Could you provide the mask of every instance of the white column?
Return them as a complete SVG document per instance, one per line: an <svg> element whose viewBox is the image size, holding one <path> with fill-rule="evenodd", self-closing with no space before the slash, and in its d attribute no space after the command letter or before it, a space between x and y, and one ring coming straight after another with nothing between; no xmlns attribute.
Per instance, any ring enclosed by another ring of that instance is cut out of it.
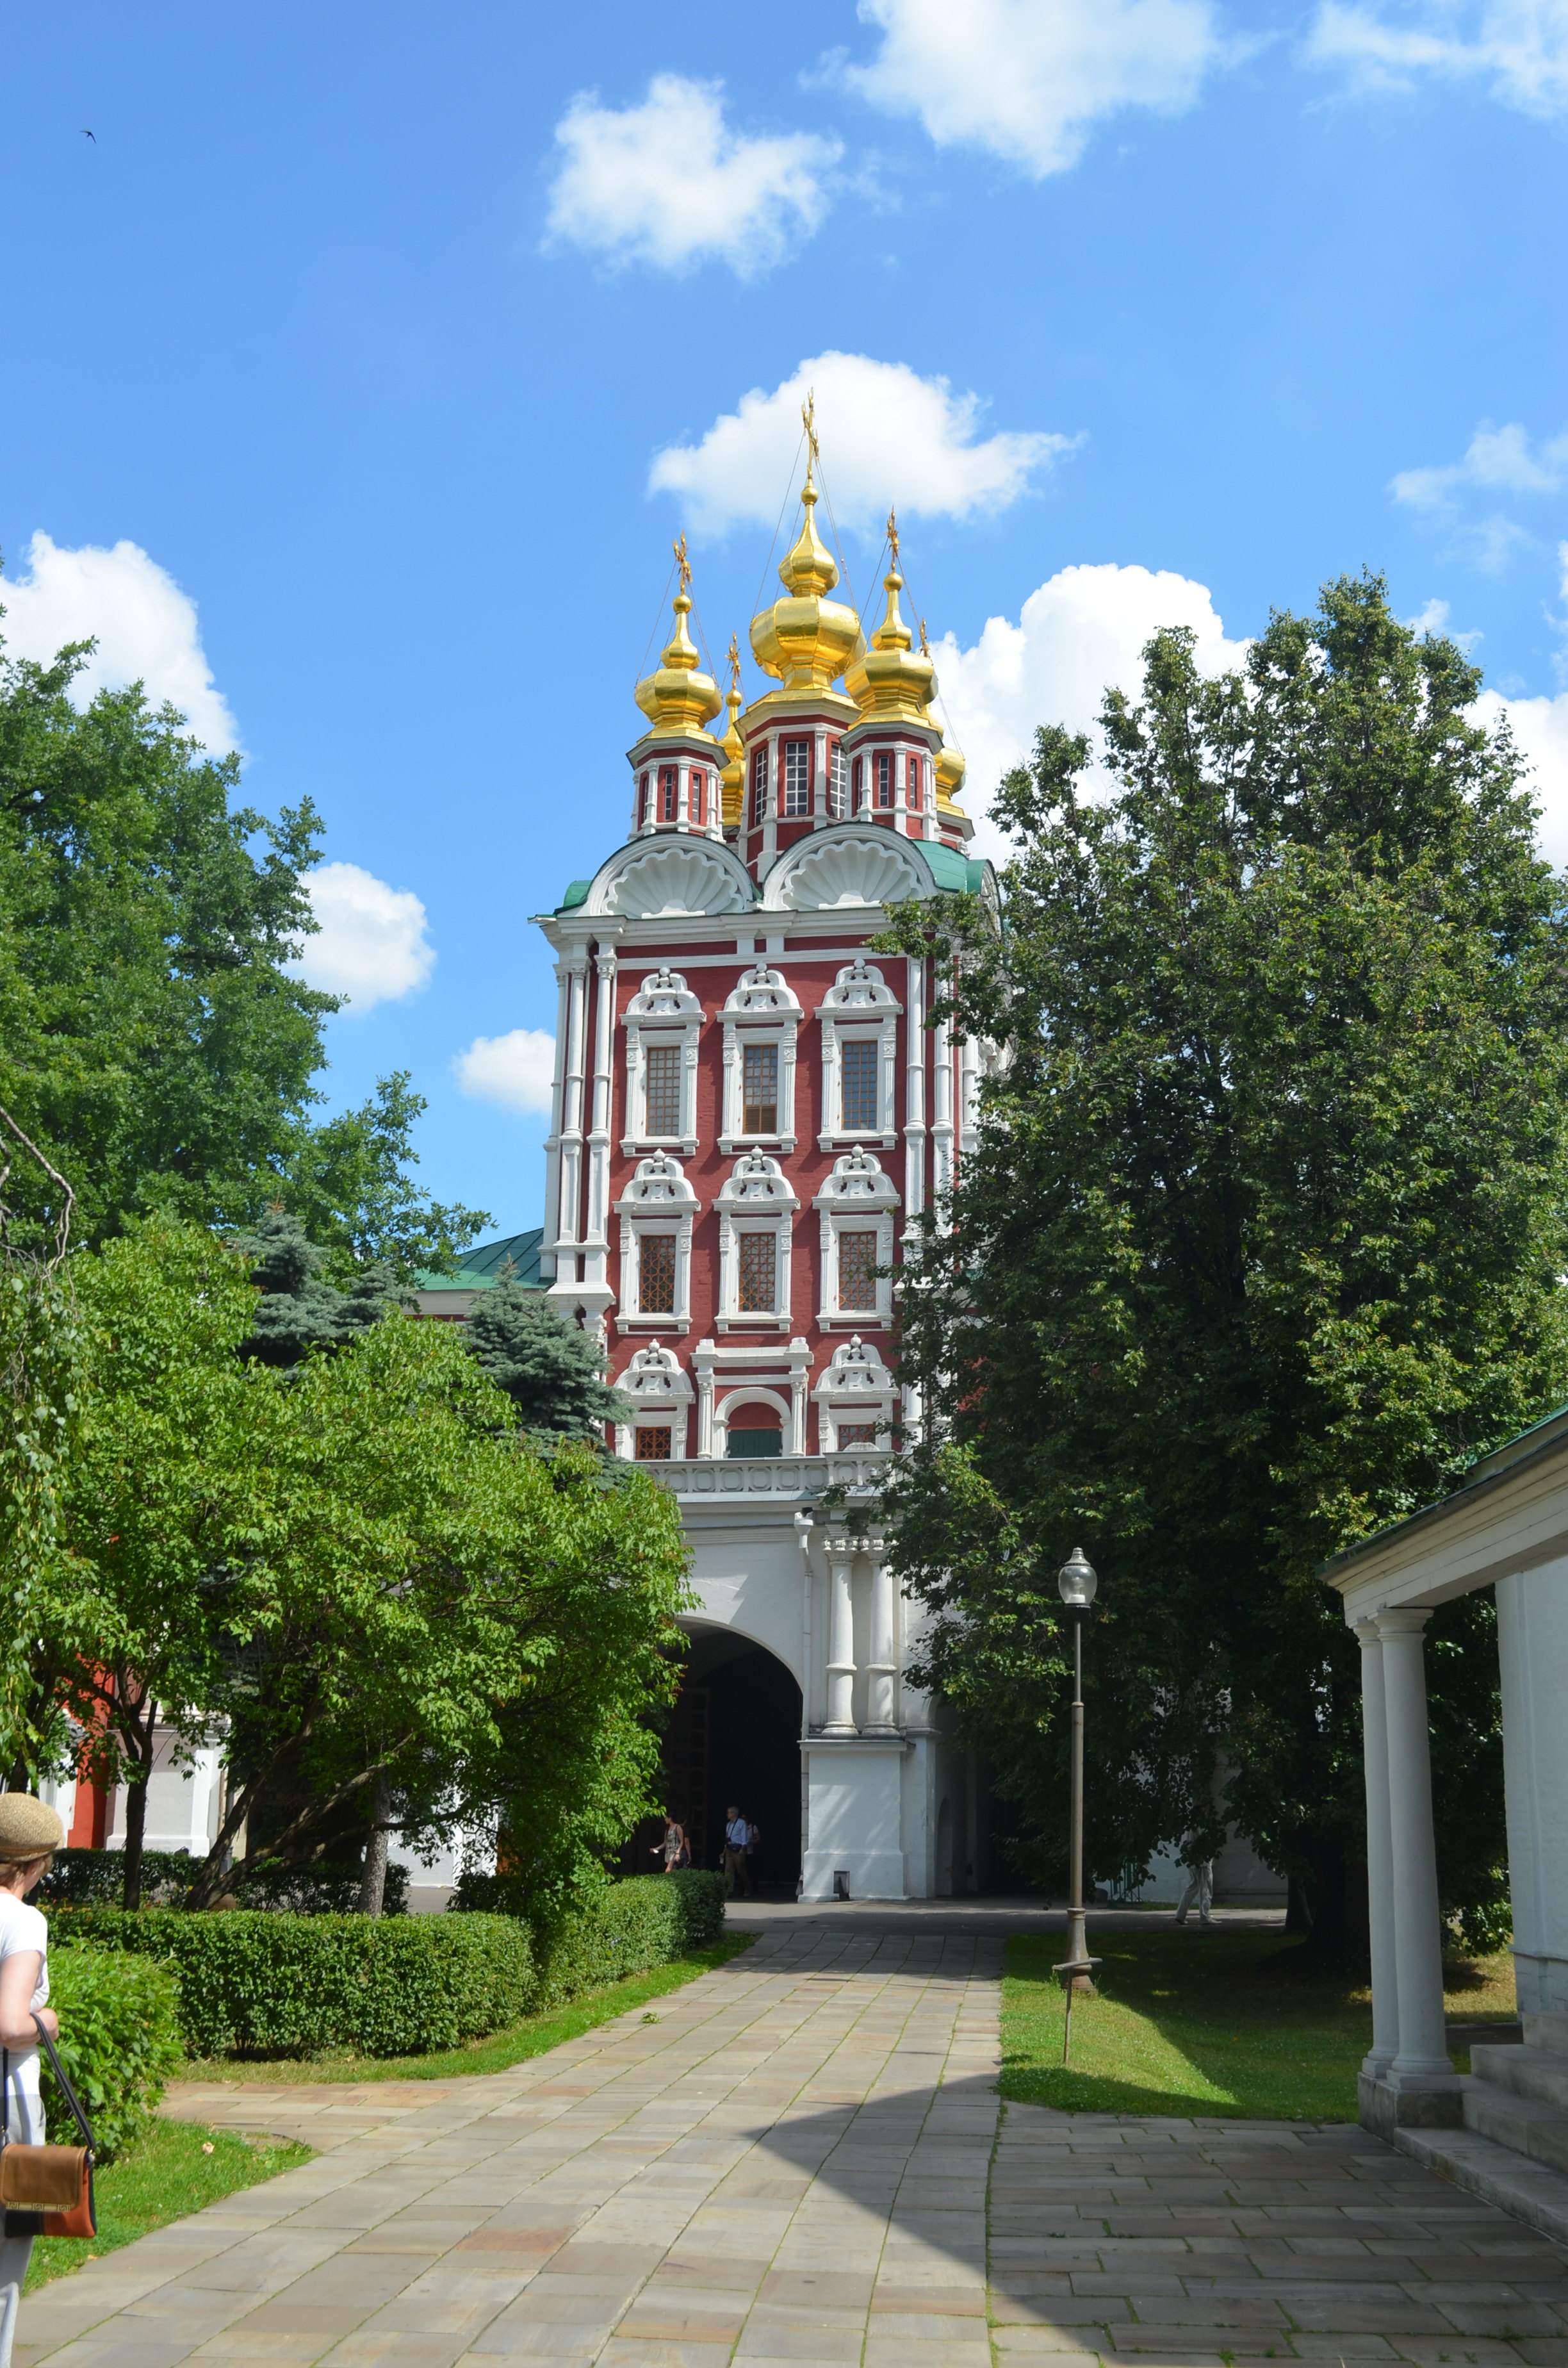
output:
<svg viewBox="0 0 1568 2368"><path fill-rule="evenodd" d="M867 1732L884 1735L897 1733L897 1677L894 1582L883 1535L871 1533L864 1542L870 1560L871 1592Z"/></svg>
<svg viewBox="0 0 1568 2368"><path fill-rule="evenodd" d="M829 1623L825 1735L850 1735L858 1732L853 1720L853 1684L854 1679L851 1561L855 1543L841 1531L831 1531L825 1542L829 1565Z"/></svg>
<svg viewBox="0 0 1568 2368"><path fill-rule="evenodd" d="M714 1382L711 1360L712 1341L699 1342L693 1364L698 1397L698 1436L697 1453L699 1458L711 1458L714 1452ZM704 1349L710 1353L704 1357Z"/></svg>
<svg viewBox="0 0 1568 2368"><path fill-rule="evenodd" d="M905 1108L904 1210L911 1229L925 1206L926 1101L925 960L910 957L906 965L905 1053L906 1080Z"/></svg>
<svg viewBox="0 0 1568 2368"><path fill-rule="evenodd" d="M953 1106L953 1064L949 1025L944 1019L932 1030L932 1097L933 1190L938 1201L951 1191L953 1180L954 1129Z"/></svg>
<svg viewBox="0 0 1568 2368"><path fill-rule="evenodd" d="M575 1250L579 1240L583 1142L584 1048L587 951L585 946L574 945L568 959L569 984L563 1077L560 1185L560 1219L556 1247L570 1255L568 1282L579 1279Z"/></svg>
<svg viewBox="0 0 1568 2368"><path fill-rule="evenodd" d="M960 1047L960 1099L959 1145L960 1154L972 1149L977 1135L979 1117L979 1087L981 1069L978 1042L971 1032Z"/></svg>
<svg viewBox="0 0 1568 2368"><path fill-rule="evenodd" d="M569 987L569 973L565 963L557 963L558 1008L553 1072L551 1129L546 1143L546 1190L540 1259L541 1277L552 1281L556 1271L555 1246L560 1231L561 1182L560 1163Z"/></svg>
<svg viewBox="0 0 1568 2368"><path fill-rule="evenodd" d="M1393 1916L1399 2047L1386 2078L1394 2089L1458 2089L1458 2078L1446 2050L1440 1923L1431 1793L1429 1742L1422 1637L1429 1611L1412 1609L1383 1611L1377 1622L1382 1652L1387 1733Z"/></svg>
<svg viewBox="0 0 1568 2368"><path fill-rule="evenodd" d="M608 1205L609 1176L611 1063L617 962L613 948L597 950L592 1122L588 1139L588 1207L584 1239L585 1251L584 1281L604 1287L608 1284Z"/></svg>
<svg viewBox="0 0 1568 2368"><path fill-rule="evenodd" d="M1399 2025L1393 1907L1394 1866L1390 1817L1389 1753L1382 1645L1375 1619L1356 1622L1354 1629L1361 1645L1363 1745L1367 1818L1367 1850L1373 2008L1372 2047L1361 2065L1363 2073L1375 2080L1386 2075L1399 2051Z"/></svg>
<svg viewBox="0 0 1568 2368"><path fill-rule="evenodd" d="M788 1452L792 1456L804 1456L807 1452L807 1395L810 1379L810 1352L804 1340L798 1336L790 1341L790 1389L791 1406L790 1436Z"/></svg>

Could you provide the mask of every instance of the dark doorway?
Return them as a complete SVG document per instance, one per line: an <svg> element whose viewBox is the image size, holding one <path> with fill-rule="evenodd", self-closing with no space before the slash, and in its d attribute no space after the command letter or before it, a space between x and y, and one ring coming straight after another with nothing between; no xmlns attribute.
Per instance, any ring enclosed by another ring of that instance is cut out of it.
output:
<svg viewBox="0 0 1568 2368"><path fill-rule="evenodd" d="M753 1884L767 1896L794 1897L801 1866L801 1691L790 1671L773 1654L730 1630L696 1625L663 1748L665 1804L687 1834L694 1866L721 1867L726 1807L733 1802L762 1835L750 1869ZM651 1820L639 1828L621 1855L622 1873L655 1872L663 1820Z"/></svg>

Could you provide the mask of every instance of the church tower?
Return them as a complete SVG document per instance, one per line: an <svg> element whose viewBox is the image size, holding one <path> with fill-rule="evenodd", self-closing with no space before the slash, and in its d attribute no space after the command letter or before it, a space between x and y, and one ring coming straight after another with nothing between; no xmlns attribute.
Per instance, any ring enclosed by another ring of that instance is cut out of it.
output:
<svg viewBox="0 0 1568 2368"><path fill-rule="evenodd" d="M942 1715L904 1677L920 1609L901 1596L868 1509L881 1459L919 1410L903 1401L892 1373L892 1281L909 1228L949 1190L972 1128L980 1048L930 1026L931 965L869 951L892 907L955 888L994 899L994 874L964 852L971 827L958 801L964 762L930 712L937 679L926 641L902 617L899 532L890 517L884 615L867 643L815 524L817 448L810 409L799 530L778 570L783 593L750 622L751 653L770 686L747 704L733 640L728 696L699 665L684 537L671 638L635 696L646 725L628 752L632 791L629 837L540 922L556 953L560 999L541 1273L561 1314L603 1334L609 1376L632 1410L613 1441L618 1454L653 1463L679 1499L694 1558L691 1665L676 1756L689 1771L673 1802L710 1863L717 1853L710 1741L722 1669L740 1656L772 1656L765 1677L799 1727L751 1787L768 1793L774 1868L798 1873L803 1896L915 1897L973 1887L983 1851L976 1770L944 1741ZM828 1489L847 1491L843 1509L821 1507Z"/></svg>

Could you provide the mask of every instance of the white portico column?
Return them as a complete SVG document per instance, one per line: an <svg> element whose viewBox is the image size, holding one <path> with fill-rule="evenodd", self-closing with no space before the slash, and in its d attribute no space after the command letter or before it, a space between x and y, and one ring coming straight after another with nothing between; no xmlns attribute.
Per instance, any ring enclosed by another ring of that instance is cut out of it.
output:
<svg viewBox="0 0 1568 2368"><path fill-rule="evenodd" d="M871 1534L864 1542L870 1559L871 1593L867 1733L889 1735L896 1733L896 1687L897 1676L893 1575L887 1557L886 1542L881 1534Z"/></svg>
<svg viewBox="0 0 1568 2368"><path fill-rule="evenodd" d="M851 1567L855 1541L841 1530L833 1529L825 1540L829 1568L829 1622L825 1735L848 1736L858 1732L853 1720L853 1685L854 1678Z"/></svg>
<svg viewBox="0 0 1568 2368"><path fill-rule="evenodd" d="M1369 1923L1373 2003L1372 2045L1360 2068L1372 2080L1385 2077L1399 2050L1399 2031L1393 1900L1394 1865L1390 1817L1389 1753L1382 1645L1375 1619L1366 1619L1354 1623L1362 1656L1362 1704Z"/></svg>
<svg viewBox="0 0 1568 2368"><path fill-rule="evenodd" d="M1459 2080L1446 2049L1439 1910L1432 1806L1429 1741L1422 1635L1429 1612L1422 1608L1384 1611L1377 1617L1384 1676L1395 1970L1398 2009L1398 2051L1385 2078L1393 2089L1459 2090Z"/></svg>

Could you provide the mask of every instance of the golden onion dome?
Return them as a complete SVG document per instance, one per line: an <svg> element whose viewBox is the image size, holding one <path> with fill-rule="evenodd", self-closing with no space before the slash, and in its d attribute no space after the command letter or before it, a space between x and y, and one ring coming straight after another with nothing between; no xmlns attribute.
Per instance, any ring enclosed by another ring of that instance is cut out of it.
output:
<svg viewBox="0 0 1568 2368"><path fill-rule="evenodd" d="M738 827L744 815L744 751L737 717L744 701L740 682L740 662L737 639L733 634L729 654L733 679L724 701L729 710L729 723L721 743L726 760L721 771L722 824L726 827Z"/></svg>
<svg viewBox="0 0 1568 2368"><path fill-rule="evenodd" d="M956 803L966 774L966 762L961 750L949 741L938 750L935 762L937 813L958 819L962 818L962 809Z"/></svg>
<svg viewBox="0 0 1568 2368"><path fill-rule="evenodd" d="M801 532L778 570L787 594L751 620L750 642L758 666L792 691L827 689L854 656L859 637L858 619L852 609L824 597L838 583L838 568L816 532L812 513L818 498L810 459L801 498L804 513Z"/></svg>
<svg viewBox="0 0 1568 2368"><path fill-rule="evenodd" d="M936 669L926 650L914 651L913 636L901 613L897 598L904 581L898 570L896 531L890 518L890 530L893 536L893 563L883 580L888 598L886 613L865 653L856 660L845 677L845 688L857 703L863 720L908 723L931 727L927 707L936 689Z"/></svg>
<svg viewBox="0 0 1568 2368"><path fill-rule="evenodd" d="M653 733L663 736L676 734L711 744L711 735L702 729L718 712L724 700L712 678L698 670L698 652L687 632L686 620L692 606L689 591L690 572L683 535L676 546L681 585L674 602L675 630L663 653L659 668L637 683L634 695Z"/></svg>

